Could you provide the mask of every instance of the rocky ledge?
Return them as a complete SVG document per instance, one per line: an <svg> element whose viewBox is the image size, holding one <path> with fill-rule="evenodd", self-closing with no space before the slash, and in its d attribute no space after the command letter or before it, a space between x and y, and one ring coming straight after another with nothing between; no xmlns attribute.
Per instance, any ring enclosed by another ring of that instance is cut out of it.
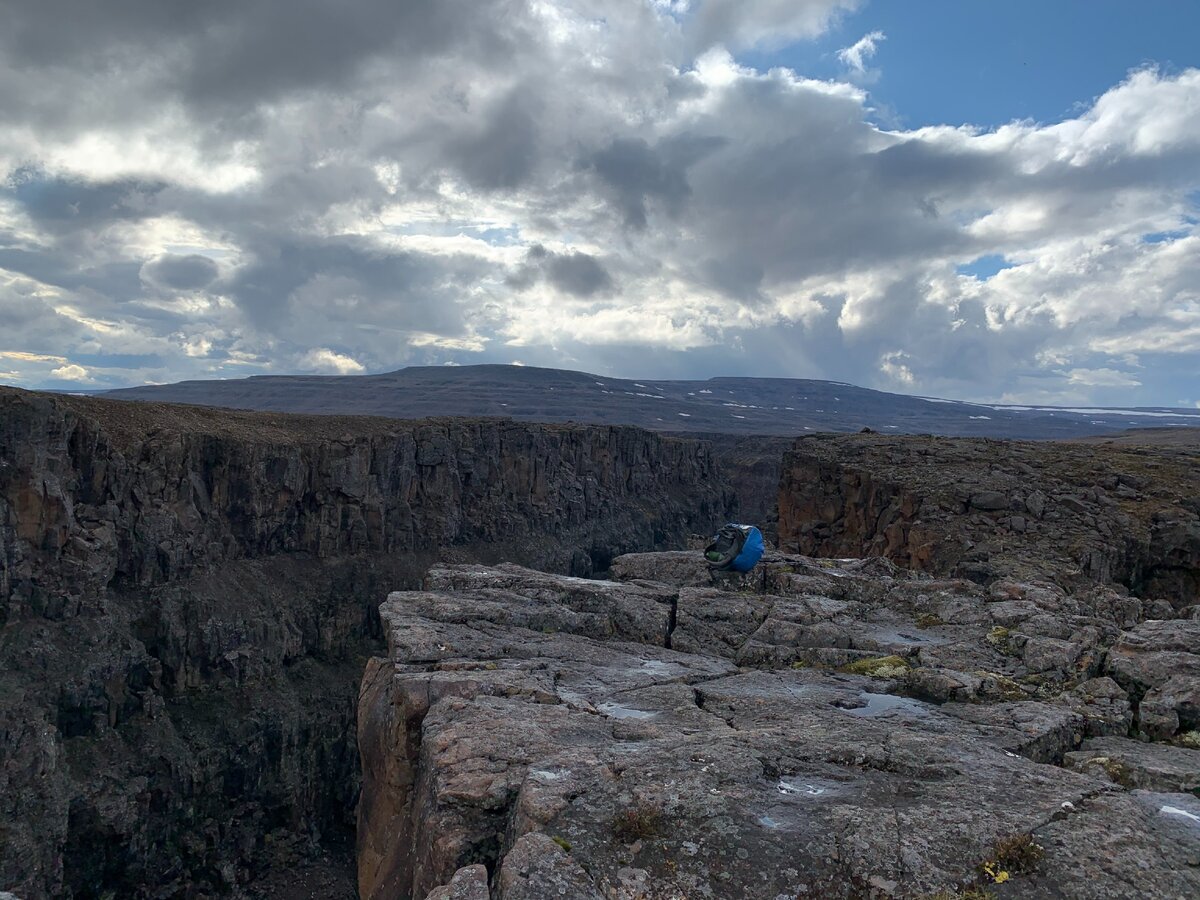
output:
<svg viewBox="0 0 1200 900"><path fill-rule="evenodd" d="M381 608L389 655L369 662L360 693L359 742L363 772L358 835L360 897L477 900L868 897L1179 898L1200 896L1200 752L1196 747L1200 692L1200 622L1145 620L1140 600L1106 587L1073 594L1049 582L999 581L988 587L903 571L883 559L825 560L771 554L750 576L714 576L696 552L625 555L614 561L611 582L553 576L514 566L442 565L427 573L423 590L393 593Z"/></svg>

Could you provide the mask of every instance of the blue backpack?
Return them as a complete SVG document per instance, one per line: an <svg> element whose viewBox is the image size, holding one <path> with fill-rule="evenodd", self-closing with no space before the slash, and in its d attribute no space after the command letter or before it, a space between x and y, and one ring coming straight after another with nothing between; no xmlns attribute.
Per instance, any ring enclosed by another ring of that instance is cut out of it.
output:
<svg viewBox="0 0 1200 900"><path fill-rule="evenodd" d="M710 566L715 569L748 572L758 563L764 552L763 536L756 526L735 524L731 524L723 526L706 548L704 555Z"/></svg>

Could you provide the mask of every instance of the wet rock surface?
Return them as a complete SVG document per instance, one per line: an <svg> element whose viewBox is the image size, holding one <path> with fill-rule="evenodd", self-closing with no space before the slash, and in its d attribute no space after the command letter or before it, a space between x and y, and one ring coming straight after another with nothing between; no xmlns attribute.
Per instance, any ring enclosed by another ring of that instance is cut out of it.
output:
<svg viewBox="0 0 1200 900"><path fill-rule="evenodd" d="M377 607L390 589L417 584L436 559L512 559L556 571L588 573L623 551L673 545L723 519L730 495L705 446L669 440L630 428L539 426L500 420L423 421L289 416L51 396L0 388L0 886L23 898L281 896L335 882L334 875L289 880L288 874L322 858L330 843L352 842L358 786L355 716L364 665L382 646ZM631 607L629 617L658 634L667 626ZM278 890L255 880L275 872Z"/></svg>
<svg viewBox="0 0 1200 900"><path fill-rule="evenodd" d="M614 560L610 583L552 576L511 566L436 566L418 591L394 592L380 610L389 654L372 660L363 681L358 722L364 781L359 810L359 885L362 898L425 898L470 870L476 892L483 866L490 898L921 897L985 890L997 897L1191 897L1200 893L1200 823L1189 784L1194 765L1183 732L1171 744L1134 741L1145 690L1111 672L1105 656L1115 645L1165 653L1188 636L1152 622L1127 622L1127 610L1105 590L1068 591L1054 583L1008 580L987 586L904 571L883 559L823 560L772 553L748 576L712 574L697 551L628 555ZM1103 752L1135 774L1123 780L1087 762Z"/></svg>

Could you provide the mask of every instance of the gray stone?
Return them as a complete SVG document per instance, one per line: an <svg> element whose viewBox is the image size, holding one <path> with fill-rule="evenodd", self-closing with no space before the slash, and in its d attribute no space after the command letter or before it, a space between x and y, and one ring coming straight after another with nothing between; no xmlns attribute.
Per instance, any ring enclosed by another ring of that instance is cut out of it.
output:
<svg viewBox="0 0 1200 900"><path fill-rule="evenodd" d="M426 896L426 900L490 900L487 869L482 864L475 864L458 869L454 874L448 884L435 888Z"/></svg>
<svg viewBox="0 0 1200 900"><path fill-rule="evenodd" d="M1186 731L1194 730L1200 727L1200 675L1173 675L1162 684L1146 693L1138 707L1138 728L1148 737L1167 740L1181 730Z"/></svg>
<svg viewBox="0 0 1200 900"><path fill-rule="evenodd" d="M500 871L497 900L549 900L554 897L569 900L606 900L582 866L572 858L568 850L544 834L528 833L521 836L506 855Z"/></svg>
<svg viewBox="0 0 1200 900"><path fill-rule="evenodd" d="M1200 750L1155 743L1148 743L1121 737L1089 738L1083 742L1081 750L1065 754L1064 763L1067 767L1093 776L1106 778L1124 787L1164 792L1193 792L1200 788Z"/></svg>
<svg viewBox="0 0 1200 900"><path fill-rule="evenodd" d="M1083 682L1062 699L1084 718L1086 734L1093 737L1128 734L1133 723L1133 711L1126 692L1111 678L1099 677Z"/></svg>
<svg viewBox="0 0 1200 900"><path fill-rule="evenodd" d="M680 590L676 633L690 650L627 641L612 632L548 633L516 624L512 609L527 609L533 585L546 602L572 608L580 602L548 584L544 575L503 568L508 587L491 590L477 608L482 569L465 591L395 593L381 609L390 655L373 663L363 686L359 720L364 779L359 837L362 896L367 899L420 897L485 852L498 873L500 897L625 897L651 890L665 896L773 897L857 895L865 884L881 895L927 895L976 878L979 864L1001 838L1037 830L1116 786L1050 765L1086 736L1089 718L1074 707L1121 702L1121 687L1102 678L1055 702L979 703L1001 676L935 671L976 702L931 704L885 692L893 681L816 669L775 668L797 634L883 647L963 629L962 647L988 647L986 625L917 627L896 622L896 608L928 602L928 591L873 593L871 578L831 566L804 581L837 583L838 598L690 588ZM1164 855L1143 859L1147 882L1167 890L1190 891L1186 847L1170 843ZM607 621L629 598L618 589L589 592L589 612ZM760 672L734 669L754 644L764 648ZM1103 876L1112 897L1131 874L1124 863ZM871 662L871 650L810 647L809 653L852 654ZM427 584L452 584L457 575L434 571ZM783 591L795 572L772 583ZM1085 896L1069 885L1060 896ZM1045 865L1074 865L1048 857Z"/></svg>
<svg viewBox="0 0 1200 900"><path fill-rule="evenodd" d="M1010 505L1008 497L998 491L984 491L971 495L969 502L971 507L985 511L999 511L1009 509Z"/></svg>
<svg viewBox="0 0 1200 900"><path fill-rule="evenodd" d="M1035 841L1044 848L1044 856L1029 874L1015 877L1009 884L1010 896L1033 900L1055 900L1065 897L1077 900L1125 900L1129 898L1153 898L1157 900L1190 900L1200 895L1200 835L1190 815L1200 816L1200 804L1187 795L1135 792L1131 794L1100 793L1072 804L1073 809L1055 817L1032 832Z"/></svg>

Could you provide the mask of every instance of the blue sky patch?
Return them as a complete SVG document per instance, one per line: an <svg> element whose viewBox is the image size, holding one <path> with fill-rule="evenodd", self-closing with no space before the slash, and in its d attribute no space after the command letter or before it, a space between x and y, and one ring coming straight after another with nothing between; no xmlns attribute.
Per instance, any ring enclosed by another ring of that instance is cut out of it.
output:
<svg viewBox="0 0 1200 900"><path fill-rule="evenodd" d="M1187 236L1191 233L1190 229L1179 229L1177 230L1172 230L1149 233L1142 236L1142 243L1167 243Z"/></svg>
<svg viewBox="0 0 1200 900"><path fill-rule="evenodd" d="M971 262L957 266L956 270L958 274L972 276L981 280L987 280L1002 270L1014 267L1015 264L1007 262L1004 256L997 254L989 254L977 258Z"/></svg>
<svg viewBox="0 0 1200 900"><path fill-rule="evenodd" d="M1152 65L1169 74L1200 63L1200 4L1179 2L1133 3L1122 0L1008 0L1002 3L926 0L916 4L899 0L871 0L816 41L799 42L776 53L748 52L739 58L757 67L786 66L814 78L845 78L848 70L836 53L876 30L887 36L867 63L866 86L881 123L912 128L926 125L970 123L989 128L1025 118L1048 124L1072 117L1133 70Z"/></svg>

